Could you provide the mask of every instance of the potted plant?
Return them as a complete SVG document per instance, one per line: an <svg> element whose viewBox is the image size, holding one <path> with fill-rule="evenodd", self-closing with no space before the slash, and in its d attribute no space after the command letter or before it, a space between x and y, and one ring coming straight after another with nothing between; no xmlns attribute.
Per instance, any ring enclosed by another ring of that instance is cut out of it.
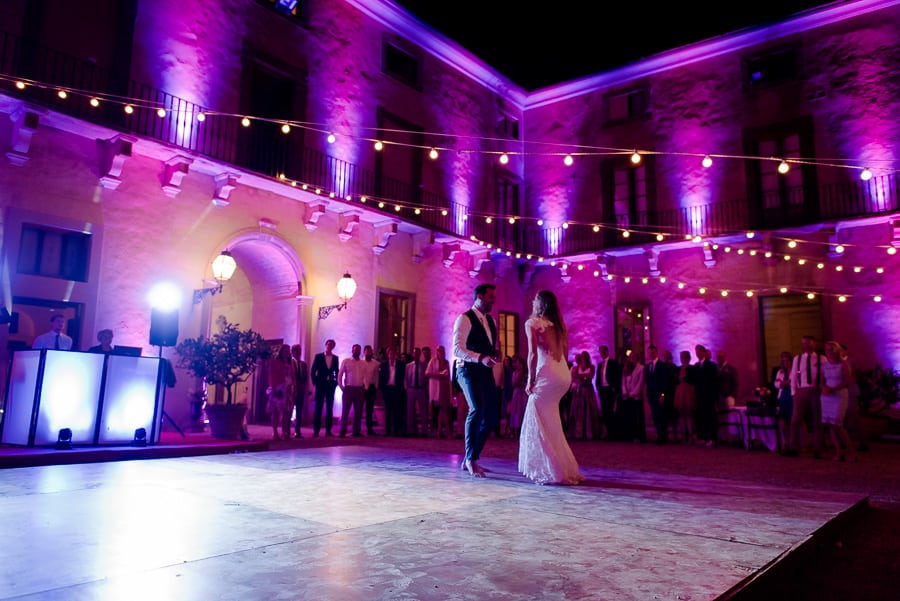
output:
<svg viewBox="0 0 900 601"><path fill-rule="evenodd" d="M226 399L224 404L207 404L206 411L213 436L219 438L239 438L247 406L243 403L234 403L234 386L248 379L255 370L260 360L270 356L270 346L260 334L251 329L241 330L238 324L229 323L223 315L215 320L219 331L208 338L203 336L182 340L174 349L179 358L177 365L209 385L223 386Z"/></svg>

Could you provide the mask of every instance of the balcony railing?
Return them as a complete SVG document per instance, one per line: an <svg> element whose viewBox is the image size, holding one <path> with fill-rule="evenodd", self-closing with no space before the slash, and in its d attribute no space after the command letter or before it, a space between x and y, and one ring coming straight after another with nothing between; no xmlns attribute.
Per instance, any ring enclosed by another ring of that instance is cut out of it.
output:
<svg viewBox="0 0 900 601"><path fill-rule="evenodd" d="M127 132L261 174L306 183L340 199L368 197L367 209L459 238L480 240L496 249L543 257L567 256L654 243L660 233L668 240L681 239L688 235L714 236L750 230L768 230L899 211L897 173L864 180L820 186L817 199L804 198L807 189L788 191L801 201L788 203L790 210L762 208L768 206L781 207L779 201L738 199L631 215L629 234L624 238L622 225L601 224L600 232L593 232L593 224L572 224L568 227L537 227L533 220L519 219L514 226L499 218L488 224L483 217L468 217L468 207L407 182L398 181L311 148L291 143L275 123L259 122L246 129L234 117L211 114L201 123L196 117L208 109L136 81L122 81L92 63L42 47L26 54L20 39L10 34L0 34L0 70L1 74L47 84L19 90L7 83L8 93L65 114ZM64 100L58 96L59 88L97 94L101 99L100 107L92 107L82 92ZM123 110L124 101L134 104L130 115ZM489 206L488 198L476 199L476 206ZM164 108L166 117L158 117L157 108Z"/></svg>

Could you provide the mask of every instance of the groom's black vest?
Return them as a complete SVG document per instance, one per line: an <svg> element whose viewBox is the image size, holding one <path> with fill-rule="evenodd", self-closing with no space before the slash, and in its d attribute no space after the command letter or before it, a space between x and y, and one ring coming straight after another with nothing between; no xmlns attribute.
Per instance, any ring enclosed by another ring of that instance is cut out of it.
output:
<svg viewBox="0 0 900 601"><path fill-rule="evenodd" d="M495 325L491 317L488 314L487 319L491 332L490 340L474 310L470 309L465 314L470 320L472 326L466 340L466 349L480 354L491 355L494 353L495 349L491 342L491 339L496 340L497 334Z"/></svg>

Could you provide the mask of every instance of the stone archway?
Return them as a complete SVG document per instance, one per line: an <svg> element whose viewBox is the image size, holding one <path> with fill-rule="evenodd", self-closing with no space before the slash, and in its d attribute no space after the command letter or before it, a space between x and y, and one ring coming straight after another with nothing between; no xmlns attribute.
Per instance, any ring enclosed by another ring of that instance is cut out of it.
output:
<svg viewBox="0 0 900 601"><path fill-rule="evenodd" d="M237 264L235 274L220 292L204 303L203 318L207 332L220 314L230 321L256 330L266 339L279 340L292 345L298 343L307 351L310 323L311 300L301 294L305 287L306 273L295 250L287 241L269 232L238 232L218 248L228 249ZM252 409L260 405L256 374L241 388L235 391L235 400L246 400Z"/></svg>

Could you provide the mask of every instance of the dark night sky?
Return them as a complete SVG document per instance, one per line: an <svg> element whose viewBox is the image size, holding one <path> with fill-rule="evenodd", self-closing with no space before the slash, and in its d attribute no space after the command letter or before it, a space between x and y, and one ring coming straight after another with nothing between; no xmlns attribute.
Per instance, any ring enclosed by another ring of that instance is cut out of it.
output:
<svg viewBox="0 0 900 601"><path fill-rule="evenodd" d="M827 4L824 0L765 0L731 3L726 0L689 2L583 1L529 2L515 0L394 0L420 20L454 40L526 90L531 90L612 69L660 52L750 26L777 22L788 16L812 7Z"/></svg>

